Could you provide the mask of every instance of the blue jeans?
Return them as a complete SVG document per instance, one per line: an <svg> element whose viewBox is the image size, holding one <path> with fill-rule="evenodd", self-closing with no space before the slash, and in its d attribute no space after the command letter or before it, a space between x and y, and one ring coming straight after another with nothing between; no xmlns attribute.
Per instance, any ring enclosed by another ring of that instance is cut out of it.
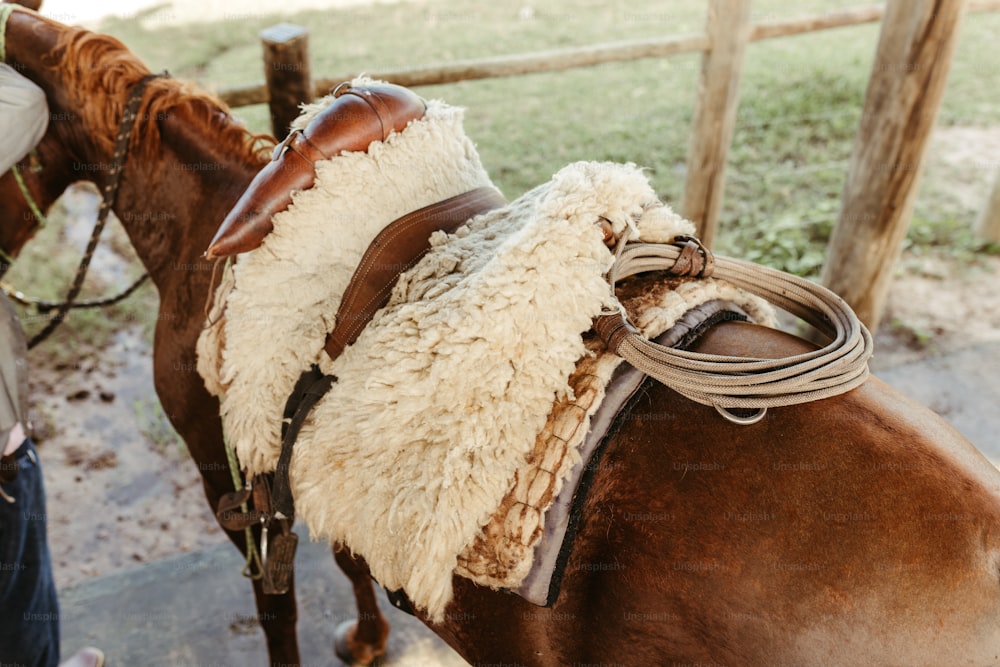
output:
<svg viewBox="0 0 1000 667"><path fill-rule="evenodd" d="M3 487L5 492L16 500L12 505L0 497L0 662L28 667L57 667L59 660L59 610L46 534L46 510L42 471L32 442L27 438L14 454L20 467L16 479Z"/></svg>

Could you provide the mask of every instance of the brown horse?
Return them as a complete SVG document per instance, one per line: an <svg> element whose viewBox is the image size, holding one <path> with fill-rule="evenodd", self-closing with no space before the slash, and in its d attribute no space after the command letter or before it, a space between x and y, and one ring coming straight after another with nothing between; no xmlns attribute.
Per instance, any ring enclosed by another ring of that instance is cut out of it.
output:
<svg viewBox="0 0 1000 667"><path fill-rule="evenodd" d="M473 664L568 665L994 665L1000 663L1000 473L944 421L874 378L841 397L774 410L754 426L739 426L653 382L646 383L605 441L603 458L593 466L590 491L557 602L547 610L459 578L444 622L430 627ZM217 404L192 370L212 273L200 258L220 221L264 162L251 137L213 101L170 80L150 83L115 209L162 297L154 350L155 385L163 406L202 472L210 504L232 488L224 454ZM73 181L85 177L103 187L117 123L130 89L147 71L116 41L15 11L6 30L8 61L45 88L54 119L38 152L44 170L27 176L32 193L45 208ZM707 332L695 346L701 352L751 356L788 356L810 346L793 336L747 324L728 323ZM365 565L339 551L336 558L354 582L362 621L347 637L350 648L366 662L384 648L387 631ZM272 664L298 664L294 593L269 597L254 586ZM0 248L16 254L35 225L9 173L0 180ZM244 550L242 532L229 537Z"/></svg>

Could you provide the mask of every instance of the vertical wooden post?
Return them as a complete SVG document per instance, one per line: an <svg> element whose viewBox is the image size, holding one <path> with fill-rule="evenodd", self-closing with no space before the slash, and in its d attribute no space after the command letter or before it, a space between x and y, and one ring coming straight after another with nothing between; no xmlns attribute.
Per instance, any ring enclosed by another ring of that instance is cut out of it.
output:
<svg viewBox="0 0 1000 667"><path fill-rule="evenodd" d="M734 130L738 108L739 90L746 48L751 33L750 0L709 0L706 31L711 45L702 57L701 75L687 160L687 174L683 204L683 215L697 225L699 238L710 247L714 240L724 187L726 161Z"/></svg>
<svg viewBox="0 0 1000 667"><path fill-rule="evenodd" d="M843 194L840 217L830 239L822 280L829 288L843 297L872 331L878 326L893 273L908 228L926 146L938 112L954 50L965 0L888 0L863 111Z"/></svg>
<svg viewBox="0 0 1000 667"><path fill-rule="evenodd" d="M983 240L995 243L1000 243L1000 172L998 172L997 177L994 183L990 197L986 203L976 223L975 228L976 236Z"/></svg>
<svg viewBox="0 0 1000 667"><path fill-rule="evenodd" d="M312 88L308 52L308 33L304 27L283 23L264 29L260 34L263 44L265 79L268 92L273 134L280 140L288 134L290 124L300 113L299 105L312 101Z"/></svg>

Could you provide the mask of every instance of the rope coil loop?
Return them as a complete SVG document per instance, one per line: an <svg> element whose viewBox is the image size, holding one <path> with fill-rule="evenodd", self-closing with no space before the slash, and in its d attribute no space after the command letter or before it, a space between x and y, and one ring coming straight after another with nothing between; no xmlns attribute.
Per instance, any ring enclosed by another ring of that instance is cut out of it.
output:
<svg viewBox="0 0 1000 667"><path fill-rule="evenodd" d="M703 277L708 273L744 289L805 321L831 340L827 345L814 351L777 359L748 358L698 353L661 346L646 339L628 320L622 307L616 312L606 312L594 319L594 329L611 350L637 368L694 401L714 407L729 420L743 424L757 423L767 408L804 403L842 394L862 384L869 375L868 361L873 351L872 336L845 301L825 287L796 276L741 260L712 255L700 242L689 237L677 237L672 244L629 243L618 255L610 274L617 280L650 271L666 271L675 275ZM730 410L757 410L751 418L736 417ZM704 268L698 271L696 257L703 253Z"/></svg>

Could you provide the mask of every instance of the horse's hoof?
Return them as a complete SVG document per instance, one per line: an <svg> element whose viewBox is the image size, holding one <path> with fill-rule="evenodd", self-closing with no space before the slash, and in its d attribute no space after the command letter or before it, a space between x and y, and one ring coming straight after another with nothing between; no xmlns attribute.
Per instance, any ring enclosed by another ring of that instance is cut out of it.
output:
<svg viewBox="0 0 1000 667"><path fill-rule="evenodd" d="M334 647L336 655L345 663L349 665L373 665L378 658L384 653L384 648L380 650L373 646L354 641L357 622L348 620L341 623L335 628Z"/></svg>

